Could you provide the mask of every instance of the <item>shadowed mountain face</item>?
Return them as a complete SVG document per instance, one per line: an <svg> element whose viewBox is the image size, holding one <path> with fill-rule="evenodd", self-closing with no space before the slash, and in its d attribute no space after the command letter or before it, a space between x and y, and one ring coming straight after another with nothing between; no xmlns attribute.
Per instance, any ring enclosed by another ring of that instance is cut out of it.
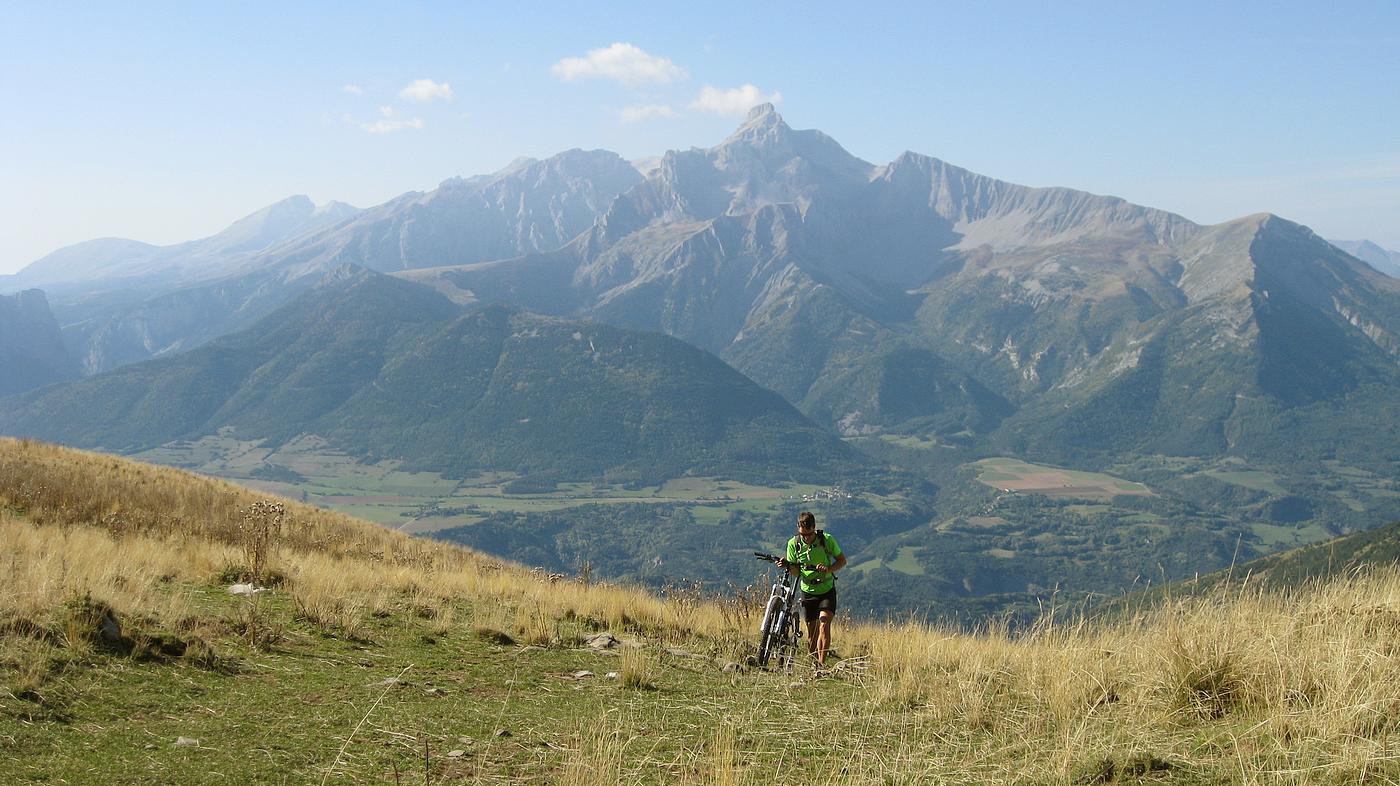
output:
<svg viewBox="0 0 1400 786"><path fill-rule="evenodd" d="M67 354L58 327L43 292L39 290L27 290L12 296L0 296L0 397L22 392L53 383L77 378L78 367Z"/></svg>
<svg viewBox="0 0 1400 786"><path fill-rule="evenodd" d="M770 391L763 390L709 354L662 335L540 317L501 306L465 310L427 288L358 269L340 269L316 289L246 331L174 357L137 364L14 400L0 419L3 432L110 450L136 450L231 429L235 436L280 445L304 434L316 435L362 459L402 459L412 467L454 473L500 467L580 478L662 479L687 473L741 472L757 478L826 478L835 469L854 465L854 452Z"/></svg>

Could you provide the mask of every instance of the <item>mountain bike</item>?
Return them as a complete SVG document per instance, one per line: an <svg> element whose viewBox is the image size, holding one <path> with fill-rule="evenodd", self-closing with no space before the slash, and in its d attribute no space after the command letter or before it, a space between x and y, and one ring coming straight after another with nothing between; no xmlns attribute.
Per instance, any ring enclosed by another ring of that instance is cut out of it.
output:
<svg viewBox="0 0 1400 786"><path fill-rule="evenodd" d="M767 668L770 660L783 670L789 669L798 652L802 633L796 617L796 608L800 597L799 586L800 576L789 576L786 572L787 560L770 554L754 552L756 558L772 563L784 569L783 578L772 585L760 629L757 664L761 668ZM800 565L805 570L813 570L813 565Z"/></svg>

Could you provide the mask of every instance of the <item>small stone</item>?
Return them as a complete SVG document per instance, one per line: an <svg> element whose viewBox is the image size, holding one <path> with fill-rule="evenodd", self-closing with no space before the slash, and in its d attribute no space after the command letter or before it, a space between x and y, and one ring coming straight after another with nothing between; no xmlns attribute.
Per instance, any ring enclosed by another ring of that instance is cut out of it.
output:
<svg viewBox="0 0 1400 786"><path fill-rule="evenodd" d="M437 687L432 687L425 689L424 694L431 696L441 696L446 695L446 691L444 689Z"/></svg>
<svg viewBox="0 0 1400 786"><path fill-rule="evenodd" d="M474 742L471 738L465 736L461 736L457 738L458 742L463 744L470 745Z"/></svg>
<svg viewBox="0 0 1400 786"><path fill-rule="evenodd" d="M465 755L465 750L461 749L455 749L450 751L446 755L450 758L459 758Z"/></svg>
<svg viewBox="0 0 1400 786"><path fill-rule="evenodd" d="M498 738L508 738L513 736L512 732L508 729L498 729L493 735Z"/></svg>
<svg viewBox="0 0 1400 786"><path fill-rule="evenodd" d="M586 670L579 670L572 673L573 678L578 679L590 678L595 676L594 672Z"/></svg>
<svg viewBox="0 0 1400 786"><path fill-rule="evenodd" d="M615 671L611 671L606 673L605 678L610 679L619 679L619 673Z"/></svg>
<svg viewBox="0 0 1400 786"><path fill-rule="evenodd" d="M621 642L612 634L607 632L602 632L589 637L584 641L588 646L595 649L609 649L616 646Z"/></svg>
<svg viewBox="0 0 1400 786"><path fill-rule="evenodd" d="M722 671L728 673L737 673L745 671L745 667L741 663L732 661L727 663L722 667Z"/></svg>
<svg viewBox="0 0 1400 786"><path fill-rule="evenodd" d="M179 736L175 742L174 745L178 747L200 747L200 739Z"/></svg>
<svg viewBox="0 0 1400 786"><path fill-rule="evenodd" d="M142 747L146 750L151 750L157 747L154 743L148 743Z"/></svg>
<svg viewBox="0 0 1400 786"><path fill-rule="evenodd" d="M266 588L258 587L251 583L240 583L227 586L227 591L229 594L246 596L268 591Z"/></svg>

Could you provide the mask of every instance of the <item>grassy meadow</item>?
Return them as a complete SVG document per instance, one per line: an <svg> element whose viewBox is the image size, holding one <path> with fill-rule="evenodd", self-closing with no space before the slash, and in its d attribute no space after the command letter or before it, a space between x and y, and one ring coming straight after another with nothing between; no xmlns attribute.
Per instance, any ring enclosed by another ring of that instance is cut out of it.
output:
<svg viewBox="0 0 1400 786"><path fill-rule="evenodd" d="M1011 458L988 458L973 463L979 482L992 487L1020 493L1039 494L1052 498L1065 498L1095 500L1109 500L1118 495L1149 496L1153 493L1144 484L1103 474L1034 464Z"/></svg>
<svg viewBox="0 0 1400 786"><path fill-rule="evenodd" d="M1275 595L1236 585L1204 599L1175 599L1120 619L1090 622L1049 608L1037 626L1013 636L993 627L970 635L916 624L837 625L835 668L817 674L808 663L787 674L720 668L747 657L763 587L710 598L680 591L657 597L632 588L536 573L456 547L176 470L28 442L0 441L0 783L355 783L769 784L776 779L840 784L1298 784L1400 782L1400 571L1383 571ZM234 581L256 581L270 591L243 597L226 592ZM605 630L621 642L610 650L591 649L584 640Z"/></svg>

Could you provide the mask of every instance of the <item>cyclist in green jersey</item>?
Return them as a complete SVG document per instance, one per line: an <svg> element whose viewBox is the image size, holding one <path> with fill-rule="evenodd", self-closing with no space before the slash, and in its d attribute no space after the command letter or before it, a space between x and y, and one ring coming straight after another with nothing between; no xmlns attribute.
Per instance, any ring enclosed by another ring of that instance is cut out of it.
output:
<svg viewBox="0 0 1400 786"><path fill-rule="evenodd" d="M811 512L805 511L799 514L797 535L788 541L784 566L790 575L801 575L803 617L807 625L809 651L815 658L819 668L824 666L831 639L831 623L836 611L835 573L846 565L847 561L835 539L830 534L817 530L815 516ZM798 567L804 564L812 566L810 570Z"/></svg>

